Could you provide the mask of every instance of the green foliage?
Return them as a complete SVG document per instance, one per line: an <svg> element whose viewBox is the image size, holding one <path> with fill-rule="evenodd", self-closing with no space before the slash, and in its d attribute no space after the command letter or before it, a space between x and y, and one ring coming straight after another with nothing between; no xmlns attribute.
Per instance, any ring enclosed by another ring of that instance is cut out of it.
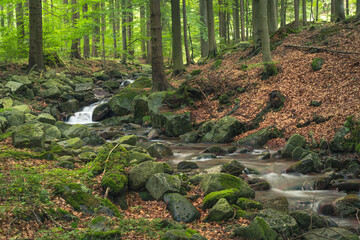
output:
<svg viewBox="0 0 360 240"><path fill-rule="evenodd" d="M354 150L359 153L360 153L360 119L358 120L354 120L354 116L348 116L344 125L345 127L349 128L350 132L350 133L346 139L345 138L344 147L350 151L354 151Z"/></svg>
<svg viewBox="0 0 360 240"><path fill-rule="evenodd" d="M322 58L316 58L312 60L311 66L313 71L317 71L321 69L324 63L324 59Z"/></svg>

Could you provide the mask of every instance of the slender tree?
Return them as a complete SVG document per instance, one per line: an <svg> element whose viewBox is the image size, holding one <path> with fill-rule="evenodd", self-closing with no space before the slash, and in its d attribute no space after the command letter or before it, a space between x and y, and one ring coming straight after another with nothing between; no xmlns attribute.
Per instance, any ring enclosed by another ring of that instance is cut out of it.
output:
<svg viewBox="0 0 360 240"><path fill-rule="evenodd" d="M302 7L303 19L302 23L303 21L303 26L306 26L307 24L307 7L306 0L302 0Z"/></svg>
<svg viewBox="0 0 360 240"><path fill-rule="evenodd" d="M126 26L127 22L127 16L126 12L127 4L126 0L122 0L121 3L122 13L121 11L122 18L121 23L122 21L122 55L121 62L122 64L126 64L127 60L127 30Z"/></svg>
<svg viewBox="0 0 360 240"><path fill-rule="evenodd" d="M100 3L96 3L92 5L93 14L94 22L95 22L93 30L92 39L92 45L91 43L92 49L92 54L91 52L92 57L98 57L99 55L100 34L100 15L99 13Z"/></svg>
<svg viewBox="0 0 360 240"><path fill-rule="evenodd" d="M276 32L278 28L278 24L277 7L277 1L275 0L268 0L267 6L268 20L268 30L270 35Z"/></svg>
<svg viewBox="0 0 360 240"><path fill-rule="evenodd" d="M245 7L244 0L240 0L240 17L241 33L241 41L245 41L246 32L245 29ZM246 25L248 24L247 22ZM247 1L248 3L248 0ZM247 19L247 16L246 17Z"/></svg>
<svg viewBox="0 0 360 240"><path fill-rule="evenodd" d="M280 19L281 17L281 27L285 27L286 25L286 0L281 0Z"/></svg>
<svg viewBox="0 0 360 240"><path fill-rule="evenodd" d="M213 4L213 0L207 0L207 10L208 36L208 57L215 57L217 53L217 50L215 38L215 34L214 15Z"/></svg>
<svg viewBox="0 0 360 240"><path fill-rule="evenodd" d="M233 12L234 28L234 40L236 41L240 40L240 36L239 13L240 8L239 7L239 0L234 0L233 5Z"/></svg>
<svg viewBox="0 0 360 240"><path fill-rule="evenodd" d="M173 71L174 75L177 75L184 71L183 59L182 48L181 32L180 11L180 0L171 0L171 5L172 27L172 49L173 67Z"/></svg>
<svg viewBox="0 0 360 240"><path fill-rule="evenodd" d="M150 0L150 9L151 35L152 59L151 63L152 67L152 80L153 84L152 91L165 91L169 85L165 77L163 66L162 38L161 17L160 4L160 0Z"/></svg>
<svg viewBox="0 0 360 240"><path fill-rule="evenodd" d="M346 15L348 16L350 13L350 5L349 7L350 3L349 5L349 0L346 0Z"/></svg>
<svg viewBox="0 0 360 240"><path fill-rule="evenodd" d="M150 18L151 20L150 13L150 9L151 8L147 9L146 14L148 16L147 19L147 26L146 31L147 29L147 35L146 35L149 40L147 42L147 46L146 44L147 50L147 54L146 63L150 64L152 61L152 55L151 36L151 23Z"/></svg>
<svg viewBox="0 0 360 240"><path fill-rule="evenodd" d="M145 38L146 34L146 22L145 9L145 5L140 5L140 27L141 41L141 45L142 59L146 59L146 42Z"/></svg>
<svg viewBox="0 0 360 240"><path fill-rule="evenodd" d="M199 0L200 19L201 24L200 25L200 34L201 52L201 56L202 58L207 57L209 52L208 39L207 34L208 36L207 29L207 5L206 0Z"/></svg>
<svg viewBox="0 0 360 240"><path fill-rule="evenodd" d="M133 58L134 54L133 42L133 8L132 0L126 0L128 1L127 14L128 18L127 19L127 29L128 35L127 33L128 41L128 47L127 47L129 55Z"/></svg>
<svg viewBox="0 0 360 240"><path fill-rule="evenodd" d="M360 0L357 0L356 3L356 15L359 16L360 16Z"/></svg>
<svg viewBox="0 0 360 240"><path fill-rule="evenodd" d="M0 26L3 27L5 26L5 21L3 16L4 12L3 14L4 10L4 8L1 4L0 7Z"/></svg>
<svg viewBox="0 0 360 240"><path fill-rule="evenodd" d="M90 39L88 34L86 34L83 38L84 43L83 48L83 55L85 59L91 58L90 57ZM86 3L84 3L83 8L83 18L87 20L88 18L88 4Z"/></svg>
<svg viewBox="0 0 360 240"><path fill-rule="evenodd" d="M81 57L79 49L79 42L78 38L74 38L72 41L71 46L70 58L75 59L81 59ZM73 28L74 29L76 29L76 22L79 18L77 7L77 3L76 0L72 0L71 2L72 6L72 17L71 17ZM74 30L75 33L76 30Z"/></svg>
<svg viewBox="0 0 360 240"><path fill-rule="evenodd" d="M29 49L29 70L35 66L39 70L45 70L43 51L42 25L42 4L41 0L29 0L29 32L30 36Z"/></svg>
<svg viewBox="0 0 360 240"><path fill-rule="evenodd" d="M294 28L297 29L299 28L299 4L300 0L294 0L294 8L295 20L295 24Z"/></svg>
<svg viewBox="0 0 360 240"><path fill-rule="evenodd" d="M182 0L183 4L183 22L184 40L184 44L186 56L186 61L187 65L193 64L191 59L189 47L188 37L187 26L188 28L187 19L186 2L186 0Z"/></svg>
<svg viewBox="0 0 360 240"><path fill-rule="evenodd" d="M335 6L335 1L337 0L331 0L331 21L335 21L336 19L336 15L335 17L336 13Z"/></svg>
<svg viewBox="0 0 360 240"><path fill-rule="evenodd" d="M315 16L316 21L318 21L319 13L319 0L316 0L316 18Z"/></svg>
<svg viewBox="0 0 360 240"><path fill-rule="evenodd" d="M336 21L340 21L344 19L345 19L344 2L344 0L335 0L335 15Z"/></svg>
<svg viewBox="0 0 360 240"><path fill-rule="evenodd" d="M253 12L252 16L253 26L253 42L255 50L256 52L261 46L261 24L259 15L263 14L267 14L267 12L261 13L260 10L260 0L253 0L252 3L252 8Z"/></svg>

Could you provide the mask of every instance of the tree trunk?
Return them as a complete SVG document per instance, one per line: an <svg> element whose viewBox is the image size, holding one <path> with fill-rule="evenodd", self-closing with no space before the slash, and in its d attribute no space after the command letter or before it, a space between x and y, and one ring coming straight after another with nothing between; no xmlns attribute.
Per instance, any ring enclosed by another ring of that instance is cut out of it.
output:
<svg viewBox="0 0 360 240"><path fill-rule="evenodd" d="M147 9L146 13L148 21L147 19L147 36L150 40L147 41L147 54L146 63L149 64L152 62L152 55L151 50L152 52L151 39L151 26L150 13L150 9Z"/></svg>
<svg viewBox="0 0 360 240"><path fill-rule="evenodd" d="M335 0L331 0L331 21L335 21L336 17L335 19Z"/></svg>
<svg viewBox="0 0 360 240"><path fill-rule="evenodd" d="M335 11L336 21L340 21L345 19L344 2L344 0L335 0Z"/></svg>
<svg viewBox="0 0 360 240"><path fill-rule="evenodd" d="M245 31L245 9L244 0L240 0L240 18L241 34L241 41L245 41L246 32ZM248 24L247 22L246 25ZM247 19L247 16L246 17Z"/></svg>
<svg viewBox="0 0 360 240"><path fill-rule="evenodd" d="M100 4L99 3L95 3L92 7L94 14L94 23L95 21L94 31L92 37L92 57L98 57L99 55L99 49L98 45L100 42L100 21L99 8Z"/></svg>
<svg viewBox="0 0 360 240"><path fill-rule="evenodd" d="M272 62L272 59L270 49L270 42L268 26L268 15L267 17L268 8L267 10L268 5L267 0L252 0L255 1L259 1L260 5L258 9L261 11L257 13L259 20L261 28L261 41L263 57L264 67L264 74L266 75L266 79L269 76L274 75L274 67L276 70L276 68Z"/></svg>
<svg viewBox="0 0 360 240"><path fill-rule="evenodd" d="M163 66L162 38L161 21L160 0L150 0L151 24L151 32L152 62L152 78L153 84L152 91L156 92L157 91L165 91L169 85L165 77Z"/></svg>
<svg viewBox="0 0 360 240"><path fill-rule="evenodd" d="M208 56L209 50L207 35L208 35L207 28L207 5L206 0L199 0L200 19L201 24L200 26L200 30L201 56L203 58Z"/></svg>
<svg viewBox="0 0 360 240"><path fill-rule="evenodd" d="M360 16L360 0L357 0L356 5L356 15L359 16Z"/></svg>
<svg viewBox="0 0 360 240"><path fill-rule="evenodd" d="M239 17L239 0L234 0L233 5L233 12L234 30L234 35L233 39L236 41L239 41L240 39L240 34Z"/></svg>
<svg viewBox="0 0 360 240"><path fill-rule="evenodd" d="M29 70L33 68L36 65L37 70L45 70L43 53L43 49L42 26L42 4L41 0L29 0L29 27L30 31L29 54Z"/></svg>
<svg viewBox="0 0 360 240"><path fill-rule="evenodd" d="M25 35L24 18L24 14L22 2L21 2L17 4L16 9L16 21L18 36L19 39L23 39Z"/></svg>
<svg viewBox="0 0 360 240"><path fill-rule="evenodd" d="M172 47L173 69L173 75L177 75L184 71L183 59L182 48L181 32L180 11L180 0L171 0L171 5L172 27Z"/></svg>
<svg viewBox="0 0 360 240"><path fill-rule="evenodd" d="M141 45L142 59L146 60L146 42L144 36L146 36L146 20L145 11L145 7L144 5L140 5L140 33L142 38L141 39Z"/></svg>
<svg viewBox="0 0 360 240"><path fill-rule="evenodd" d="M249 0L245 0L246 2L245 6L246 12L246 21L245 19L246 23L246 40L250 39L249 38Z"/></svg>
<svg viewBox="0 0 360 240"><path fill-rule="evenodd" d="M83 51L84 58L88 59L89 57L90 59L90 42L89 35L85 35L83 39L84 42ZM84 19L88 19L88 5L86 2L83 6L83 17Z"/></svg>
<svg viewBox="0 0 360 240"><path fill-rule="evenodd" d="M316 0L316 12L315 21L318 21L319 11L319 0Z"/></svg>
<svg viewBox="0 0 360 240"><path fill-rule="evenodd" d="M186 5L186 0L182 0L183 2L183 22L184 38L184 42L186 57L186 61L187 65L193 64L192 63L192 62L189 49L188 35L187 30L187 22Z"/></svg>
<svg viewBox="0 0 360 240"><path fill-rule="evenodd" d="M350 13L349 10L350 12L349 7L349 0L346 0L346 14L348 17Z"/></svg>
<svg viewBox="0 0 360 240"><path fill-rule="evenodd" d="M81 59L81 57L79 49L79 42L77 38L76 39L72 39L70 54L70 58L73 59ZM76 0L72 0L71 2L72 6L72 15L71 19L72 21L72 25L75 32L77 27L76 24L76 20L78 19L77 4Z"/></svg>
<svg viewBox="0 0 360 240"><path fill-rule="evenodd" d="M103 67L105 67L106 54L105 47L105 41L106 23L105 5L105 2L102 0L100 5L101 7L101 35L102 47L102 51Z"/></svg>
<svg viewBox="0 0 360 240"><path fill-rule="evenodd" d="M299 4L300 0L294 0L294 6L295 22L294 27L295 29L299 29Z"/></svg>
<svg viewBox="0 0 360 240"><path fill-rule="evenodd" d="M134 57L134 48L132 47L133 29L133 13L132 9L133 7L132 0L128 0L128 17L127 21L128 41L128 52L130 56Z"/></svg>
<svg viewBox="0 0 360 240"><path fill-rule="evenodd" d="M1 4L0 7L0 26L3 27L5 26L5 21L3 16L4 12L4 8Z"/></svg>
<svg viewBox="0 0 360 240"><path fill-rule="evenodd" d="M268 30L270 35L276 32L278 28L278 24L277 19L278 21L277 11L277 7L276 0L268 0L267 10L268 20Z"/></svg>
<svg viewBox="0 0 360 240"><path fill-rule="evenodd" d="M281 23L281 27L285 27L286 25L286 0L281 0L281 8L280 13Z"/></svg>
<svg viewBox="0 0 360 240"><path fill-rule="evenodd" d="M8 5L7 15L8 27L10 29L12 29L13 25L13 6L10 2Z"/></svg>
<svg viewBox="0 0 360 240"><path fill-rule="evenodd" d="M126 64L127 60L127 27L126 29L127 19L126 9L127 7L126 0L122 0L121 4L122 10L122 55L121 62L122 64Z"/></svg>
<svg viewBox="0 0 360 240"><path fill-rule="evenodd" d="M306 26L307 24L307 13L306 0L302 0L302 4L303 18L303 26Z"/></svg>
<svg viewBox="0 0 360 240"><path fill-rule="evenodd" d="M253 0L252 3L252 8L253 12L252 16L253 26L253 42L255 50L256 52L261 46L261 24L259 15L263 14L260 11L260 0ZM267 12L263 13L266 14L267 14Z"/></svg>
<svg viewBox="0 0 360 240"><path fill-rule="evenodd" d="M116 11L116 7L115 0L110 0L109 2L111 11L110 14L110 19L112 23L112 31L113 45L114 55L113 55L115 59L118 57L117 54L117 34L116 17L115 19Z"/></svg>
<svg viewBox="0 0 360 240"><path fill-rule="evenodd" d="M209 49L208 47L209 52L208 53L208 57L212 58L216 56L217 52L216 46L215 35L214 15L213 6L213 0L207 0L207 14L208 32L208 41Z"/></svg>
<svg viewBox="0 0 360 240"><path fill-rule="evenodd" d="M226 13L224 9L224 0L218 0L219 12L219 30L220 40L224 42L226 42ZM209 1L213 1L211 0L206 0Z"/></svg>

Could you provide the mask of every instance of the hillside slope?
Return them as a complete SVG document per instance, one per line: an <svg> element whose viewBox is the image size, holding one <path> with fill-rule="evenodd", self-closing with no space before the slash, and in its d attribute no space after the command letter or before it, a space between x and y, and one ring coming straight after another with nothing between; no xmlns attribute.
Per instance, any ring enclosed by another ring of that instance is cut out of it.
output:
<svg viewBox="0 0 360 240"><path fill-rule="evenodd" d="M224 117L239 102L239 108L231 115L243 122L249 123L261 110L268 100L269 93L278 89L285 97L285 103L284 108L277 112L272 112L266 115L259 129L272 125L284 130L286 138L292 134L297 133L307 136L310 131L314 131L316 139L324 138L328 140L334 135L336 129L342 126L349 115L360 117L360 53L356 53L360 48L360 21L351 21L335 24L329 24L319 27L313 27L295 34L289 34L277 48L271 53L280 73L266 80L261 80L262 67L260 65L262 58L261 54L246 60L241 60L250 54L251 49L243 51L237 51L225 54L221 63L217 70L212 70L214 60L203 66L192 66L189 70L199 69L203 71L191 82L201 87L206 96L202 101L195 104L198 109L186 109L191 111L193 119L198 122ZM316 51L305 48L294 48L286 45L297 45L301 46L325 48L332 51L353 52L351 54L323 51ZM221 105L217 99L223 93L234 93L228 105ZM324 58L324 64L320 70L313 71L311 65L313 58ZM316 107L310 106L311 101L322 102L321 106ZM247 89L243 94L233 90L239 87ZM239 138L257 130L253 130L238 137ZM243 70L245 64L247 69ZM316 122L326 121L317 124Z"/></svg>

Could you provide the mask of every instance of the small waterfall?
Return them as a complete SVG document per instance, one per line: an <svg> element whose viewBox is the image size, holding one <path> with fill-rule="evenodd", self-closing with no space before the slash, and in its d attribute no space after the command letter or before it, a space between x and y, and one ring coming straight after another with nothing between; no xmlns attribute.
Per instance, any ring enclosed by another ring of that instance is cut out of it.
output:
<svg viewBox="0 0 360 240"><path fill-rule="evenodd" d="M104 100L102 101L96 102L88 106L84 107L81 111L74 113L74 116L71 116L67 122L65 122L72 125L77 124L86 124L97 123L93 121L92 120L92 116L94 111L97 106L103 103L106 103L107 101L108 100Z"/></svg>

